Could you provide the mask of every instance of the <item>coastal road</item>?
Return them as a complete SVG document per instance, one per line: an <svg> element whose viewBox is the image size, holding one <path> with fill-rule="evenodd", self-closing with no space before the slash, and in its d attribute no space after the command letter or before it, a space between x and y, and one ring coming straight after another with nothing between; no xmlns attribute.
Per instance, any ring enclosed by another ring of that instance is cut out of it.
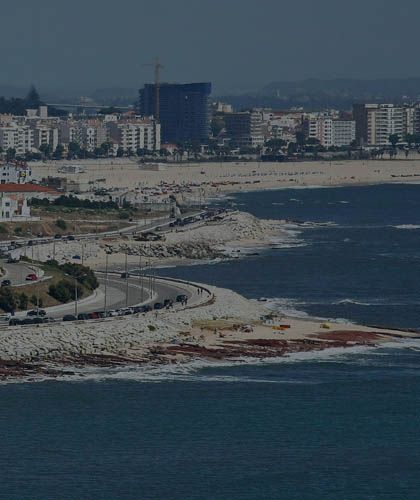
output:
<svg viewBox="0 0 420 500"><path fill-rule="evenodd" d="M1 262L1 265L5 271L5 274L1 278L2 280L7 279L11 281L12 286L20 286L34 284L49 278L44 275L43 271L35 265L32 266L23 262L13 263ZM26 275L36 273L40 279L37 281L26 281Z"/></svg>
<svg viewBox="0 0 420 500"><path fill-rule="evenodd" d="M130 277L128 280L120 278L118 274L109 274L106 289L106 307L108 311L136 305L159 302L163 302L166 299L171 299L175 303L177 295L185 294L192 303L195 298L194 289L190 286L174 283L160 279L153 279L153 291L150 290L150 282L149 278ZM56 306L45 309L48 316L55 319L59 319L68 314L83 313L89 313L97 311L103 311L105 308L105 278L104 273L98 273L99 287L91 296L81 299L77 304L77 309L75 302ZM18 312L15 316L21 318L26 316L26 312Z"/></svg>

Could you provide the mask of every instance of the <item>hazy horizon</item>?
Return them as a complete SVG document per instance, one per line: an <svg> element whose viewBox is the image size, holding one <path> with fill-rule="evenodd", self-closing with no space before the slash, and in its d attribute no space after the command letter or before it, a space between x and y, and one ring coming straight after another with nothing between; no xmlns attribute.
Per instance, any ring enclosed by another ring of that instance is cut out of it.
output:
<svg viewBox="0 0 420 500"><path fill-rule="evenodd" d="M275 81L290 81L311 78L403 78L420 76L420 68L416 68L416 20L420 5L411 0L396 5L387 0L355 1L350 4L340 4L333 0L303 0L298 4L281 4L276 0L234 2L218 0L195 2L191 0L156 0L152 3L132 0L120 0L117 5L109 0L74 1L61 6L52 0L42 0L41 4L27 0L3 5L0 38L3 49L1 84L26 88L32 83L43 89L89 89L114 87L136 88L153 79L153 68L146 66L158 55L165 66L161 78L166 81L213 81L216 90L225 91L236 88L251 89Z"/></svg>

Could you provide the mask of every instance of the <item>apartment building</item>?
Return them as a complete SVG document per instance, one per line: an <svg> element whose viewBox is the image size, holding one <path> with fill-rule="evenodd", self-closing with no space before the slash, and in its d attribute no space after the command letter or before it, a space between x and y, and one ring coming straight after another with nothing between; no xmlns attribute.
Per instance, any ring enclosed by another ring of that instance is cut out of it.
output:
<svg viewBox="0 0 420 500"><path fill-rule="evenodd" d="M248 111L244 112L240 112L227 114L224 118L227 137L240 147L248 147L255 148L264 145L263 121L261 113L257 111Z"/></svg>
<svg viewBox="0 0 420 500"><path fill-rule="evenodd" d="M130 151L135 152L140 149L152 151L155 150L160 150L161 144L160 129L160 125L151 120L134 119L134 120L121 121L117 122L109 122L106 124L109 132L109 138L114 141L125 151Z"/></svg>
<svg viewBox="0 0 420 500"><path fill-rule="evenodd" d="M417 105L413 106L399 106L392 104L356 104L353 108L353 113L356 124L356 139L359 145L380 146L389 145L389 137L394 134L398 135L400 140L404 140L406 135L420 131L420 113Z"/></svg>
<svg viewBox="0 0 420 500"><path fill-rule="evenodd" d="M32 151L34 147L34 133L30 126L24 125L19 125L13 121L5 125L0 125L0 146L5 152L9 149L14 149L18 155L22 155L29 151Z"/></svg>
<svg viewBox="0 0 420 500"><path fill-rule="evenodd" d="M320 144L325 147L341 147L350 145L356 139L356 123L352 120L346 120L334 119L330 117L321 116L319 117L309 119L308 126L308 137L319 140Z"/></svg>
<svg viewBox="0 0 420 500"><path fill-rule="evenodd" d="M24 184L32 181L32 169L24 162L16 162L10 162L0 163L0 184Z"/></svg>
<svg viewBox="0 0 420 500"><path fill-rule="evenodd" d="M59 133L58 128L45 125L39 125L37 124L33 126L34 147L39 150L41 146L45 145L49 145L53 151L56 149L59 143Z"/></svg>

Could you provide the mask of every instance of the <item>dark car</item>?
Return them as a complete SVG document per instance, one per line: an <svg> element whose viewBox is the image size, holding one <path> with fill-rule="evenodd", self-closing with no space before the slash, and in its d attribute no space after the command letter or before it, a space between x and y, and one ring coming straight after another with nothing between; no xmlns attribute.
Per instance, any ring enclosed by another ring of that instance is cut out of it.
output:
<svg viewBox="0 0 420 500"><path fill-rule="evenodd" d="M38 309L40 310L32 310L27 312L27 316L42 316L42 317L46 316L46 311L42 309Z"/></svg>
<svg viewBox="0 0 420 500"><path fill-rule="evenodd" d="M74 255L72 258L72 259L77 260L81 260L81 256L79 255Z"/></svg>
<svg viewBox="0 0 420 500"><path fill-rule="evenodd" d="M60 239L63 237L59 234L55 234L54 237L56 239Z"/></svg>
<svg viewBox="0 0 420 500"><path fill-rule="evenodd" d="M164 307L162 303L158 302L156 302L153 307L154 309L155 310L159 310L164 308L162 307Z"/></svg>
<svg viewBox="0 0 420 500"><path fill-rule="evenodd" d="M185 302L183 301L187 300L187 296L185 294L181 294L176 297L176 302Z"/></svg>
<svg viewBox="0 0 420 500"><path fill-rule="evenodd" d="M9 257L6 262L9 263L18 263L19 261L19 259L14 259L16 258Z"/></svg>
<svg viewBox="0 0 420 500"><path fill-rule="evenodd" d="M74 241L75 239L76 238L72 235L68 235L67 238L69 241Z"/></svg>
<svg viewBox="0 0 420 500"><path fill-rule="evenodd" d="M89 314L85 313L79 313L77 317L78 320L88 320L90 319Z"/></svg>
<svg viewBox="0 0 420 500"><path fill-rule="evenodd" d="M165 308L169 308L173 306L173 300L169 299L165 299L163 304Z"/></svg>
<svg viewBox="0 0 420 500"><path fill-rule="evenodd" d="M63 317L62 321L75 321L77 320L76 316L72 315L73 314L68 314L64 316Z"/></svg>
<svg viewBox="0 0 420 500"><path fill-rule="evenodd" d="M126 279L130 277L130 276L128 272L125 272L121 273L120 277L123 279Z"/></svg>
<svg viewBox="0 0 420 500"><path fill-rule="evenodd" d="M11 280L7 279L6 279L2 281L1 284L2 287L9 286L11 286Z"/></svg>
<svg viewBox="0 0 420 500"><path fill-rule="evenodd" d="M9 321L9 326L13 326L20 325L22 324L22 320L18 318L11 318Z"/></svg>

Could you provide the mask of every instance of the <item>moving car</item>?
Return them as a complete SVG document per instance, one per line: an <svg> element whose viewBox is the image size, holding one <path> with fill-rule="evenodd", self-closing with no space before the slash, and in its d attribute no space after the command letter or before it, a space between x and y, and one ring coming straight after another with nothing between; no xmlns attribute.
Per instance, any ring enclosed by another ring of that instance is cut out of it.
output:
<svg viewBox="0 0 420 500"><path fill-rule="evenodd" d="M25 279L27 280L25 281L34 281L38 280L38 278L36 274L32 273L31 273L27 275Z"/></svg>

